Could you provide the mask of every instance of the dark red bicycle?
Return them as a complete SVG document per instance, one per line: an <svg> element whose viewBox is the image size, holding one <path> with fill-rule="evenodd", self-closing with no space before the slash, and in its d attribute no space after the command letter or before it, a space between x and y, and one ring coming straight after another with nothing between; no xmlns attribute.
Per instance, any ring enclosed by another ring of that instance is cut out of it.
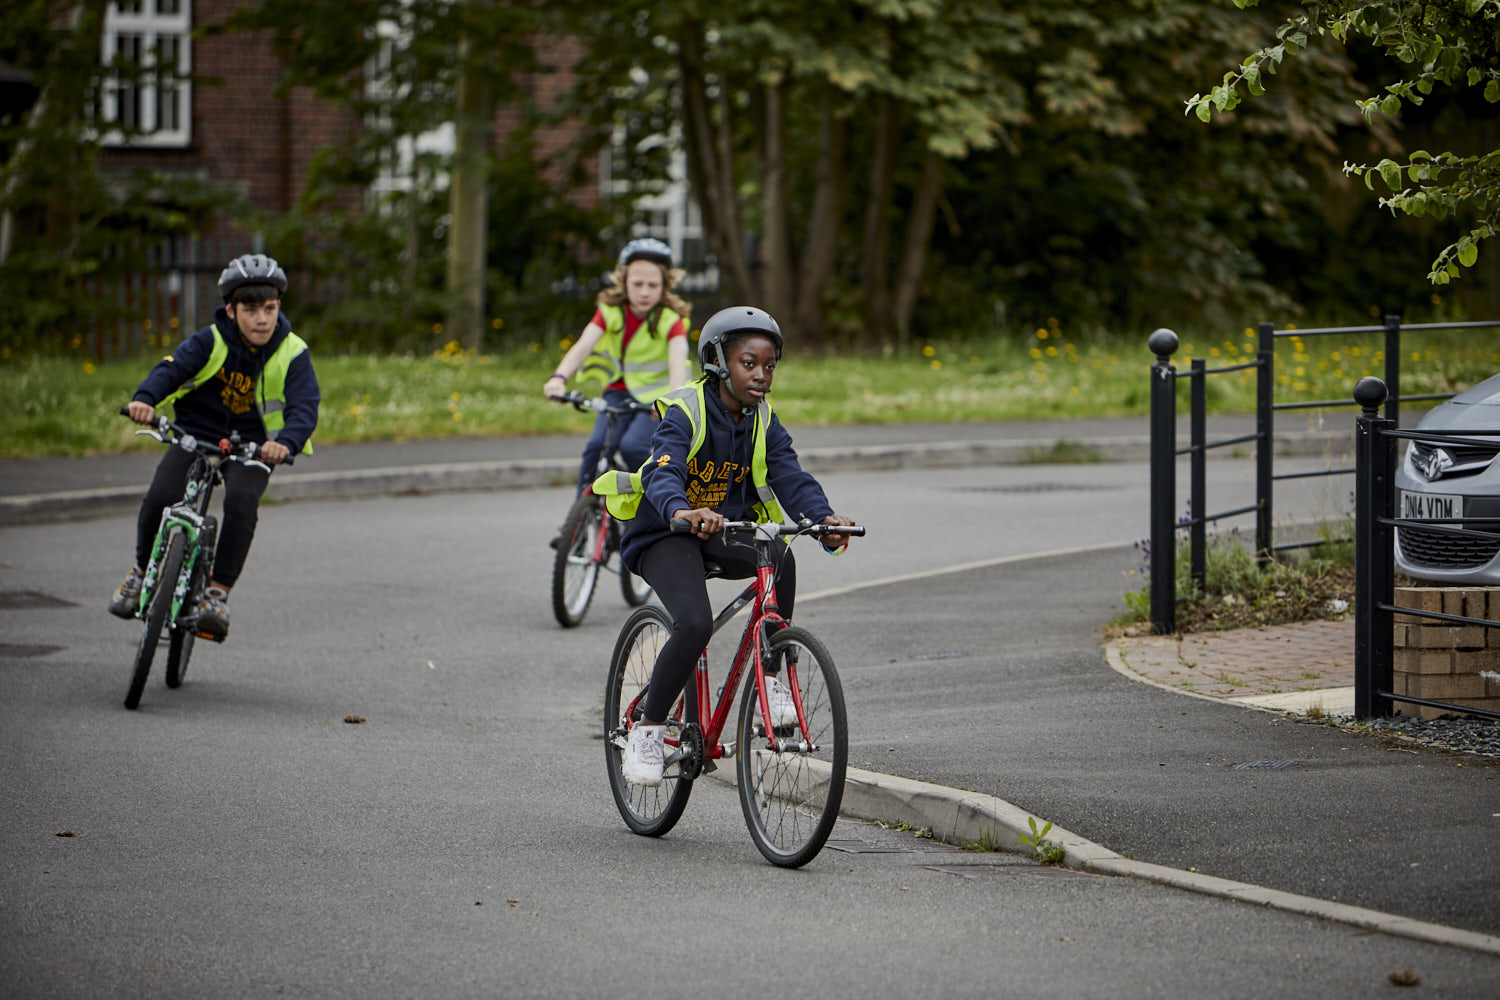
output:
<svg viewBox="0 0 1500 1000"><path fill-rule="evenodd" d="M864 527L822 525L804 521L796 525L726 522L721 533L726 543L753 547L758 565L756 579L718 613L712 626L715 635L746 606L752 609L716 704L710 703L707 649L700 655L694 676L666 722L664 781L658 788L627 783L621 772L621 759L630 729L641 721L641 705L658 655L670 633L670 617L658 606L641 607L624 625L613 652L605 695L605 757L613 796L624 821L635 833L658 837L668 832L683 814L695 779L727 757L736 759L738 795L751 837L762 854L776 866L799 867L818 855L839 813L847 766L847 723L843 691L831 656L823 642L806 629L790 624L777 610L774 593L778 558L791 537L865 534ZM795 724L767 727L762 720L771 719L767 674L779 674L796 708ZM745 681L734 742L720 742L742 677ZM718 576L719 566L709 565L708 576ZM686 522L673 521L674 530L685 530Z"/></svg>
<svg viewBox="0 0 1500 1000"><path fill-rule="evenodd" d="M586 488L575 500L564 521L556 546L551 593L554 616L563 627L575 627L581 623L591 603L601 570L618 573L623 598L631 607L639 607L651 598L651 587L620 564L610 565L619 547L620 526L610 515L602 498ZM607 428L596 475L612 469L627 471L617 453L623 418L651 408L632 399L621 405L610 405L601 398L591 399L575 391L555 398L580 410L601 413L607 418Z"/></svg>

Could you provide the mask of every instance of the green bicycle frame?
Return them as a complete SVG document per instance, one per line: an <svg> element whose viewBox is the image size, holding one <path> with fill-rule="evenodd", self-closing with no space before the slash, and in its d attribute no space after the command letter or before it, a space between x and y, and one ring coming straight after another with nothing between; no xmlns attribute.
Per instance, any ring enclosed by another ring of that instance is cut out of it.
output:
<svg viewBox="0 0 1500 1000"><path fill-rule="evenodd" d="M200 481L193 479L188 482L184 499L164 509L149 561L144 574L137 616L144 619L150 601L155 592L160 565L173 530L180 527L187 539L187 545L179 575L174 587L171 608L167 620L170 624L176 622L198 559L201 553L200 539L204 516L196 511L192 505L201 489Z"/></svg>

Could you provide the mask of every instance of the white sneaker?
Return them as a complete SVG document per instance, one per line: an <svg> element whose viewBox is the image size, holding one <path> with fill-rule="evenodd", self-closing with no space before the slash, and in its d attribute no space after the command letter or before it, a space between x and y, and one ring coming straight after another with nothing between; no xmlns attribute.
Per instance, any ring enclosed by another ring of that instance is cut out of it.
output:
<svg viewBox="0 0 1500 1000"><path fill-rule="evenodd" d="M656 788L662 784L664 768L663 755L663 741L665 726L660 725L654 726L638 725L629 731L621 767L622 776L629 783Z"/></svg>
<svg viewBox="0 0 1500 1000"><path fill-rule="evenodd" d="M770 714L773 727L778 728L797 725L796 708L789 688L780 682L778 676L768 676L766 680Z"/></svg>

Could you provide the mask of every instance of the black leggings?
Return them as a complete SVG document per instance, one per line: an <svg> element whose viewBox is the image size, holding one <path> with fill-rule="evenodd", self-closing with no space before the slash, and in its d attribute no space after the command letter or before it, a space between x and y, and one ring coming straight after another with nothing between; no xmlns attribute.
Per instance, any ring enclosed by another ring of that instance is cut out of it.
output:
<svg viewBox="0 0 1500 1000"><path fill-rule="evenodd" d="M641 558L641 575L653 588L673 621L669 638L657 657L643 710L644 719L663 722L694 673L698 657L711 639L713 614L706 586L704 561L716 562L722 566L725 579L744 579L756 576L755 552L740 546L727 547L717 535L706 540L684 534L670 536L649 546ZM777 574L776 595L779 611L784 618L792 618L796 589L796 566L789 547L783 545Z"/></svg>
<svg viewBox="0 0 1500 1000"><path fill-rule="evenodd" d="M269 475L266 471L237 462L224 462L220 467L224 481L222 490L223 514L219 527L216 553L210 578L226 587L232 587L237 582L253 539L258 518L258 505L268 483ZM186 489L187 478L195 454L174 447L167 450L157 468L140 510L136 546L136 567L144 568L149 560L164 508L182 499Z"/></svg>

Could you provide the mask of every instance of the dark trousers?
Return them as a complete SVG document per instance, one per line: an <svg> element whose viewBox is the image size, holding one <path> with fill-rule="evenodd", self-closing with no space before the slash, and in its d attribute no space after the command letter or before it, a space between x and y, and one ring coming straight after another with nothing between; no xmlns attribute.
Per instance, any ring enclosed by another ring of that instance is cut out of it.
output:
<svg viewBox="0 0 1500 1000"><path fill-rule="evenodd" d="M756 572L755 552L740 546L726 546L717 535L705 541L685 534L667 537L649 547L642 555L641 576L651 585L673 621L669 638L658 654L643 709L644 718L658 723L665 720L693 674L698 657L711 639L713 614L707 591L704 567L705 560L721 564L726 579L753 578ZM796 589L796 567L790 548L782 545L775 592L779 611L786 619L792 618Z"/></svg>
<svg viewBox="0 0 1500 1000"><path fill-rule="evenodd" d="M236 462L225 462L221 467L224 483L220 491L223 509L211 578L226 587L232 587L237 581L252 542L258 518L258 506L270 476L265 470ZM136 565L143 569L149 560L164 508L182 499L194 454L174 447L167 450L157 468L140 509L136 545Z"/></svg>
<svg viewBox="0 0 1500 1000"><path fill-rule="evenodd" d="M651 455L651 439L657 423L648 409L619 418L617 448L627 470L634 471ZM582 455L579 476L579 492L597 477L599 461L603 453L609 419L603 414L599 414ZM625 390L606 390L603 397L608 404L619 405L632 397Z"/></svg>

